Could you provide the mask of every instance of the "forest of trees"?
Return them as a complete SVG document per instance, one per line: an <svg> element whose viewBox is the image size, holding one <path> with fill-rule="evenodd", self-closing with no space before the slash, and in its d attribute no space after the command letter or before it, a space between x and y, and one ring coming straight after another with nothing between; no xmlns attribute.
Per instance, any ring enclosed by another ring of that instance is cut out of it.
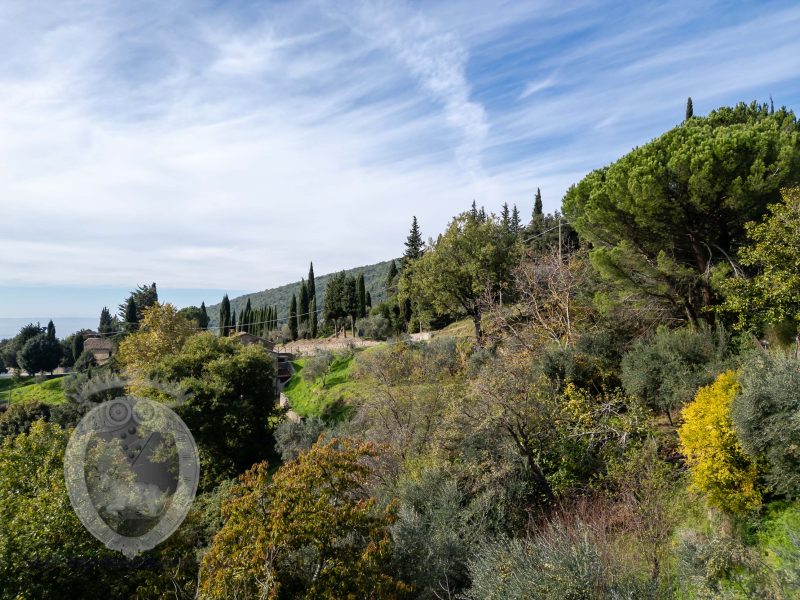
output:
<svg viewBox="0 0 800 600"><path fill-rule="evenodd" d="M136 289L113 317L105 309L100 323L118 334L119 351L111 362L73 374L64 384L68 396L86 392L96 379L123 374L138 393L154 378L180 386L190 398L177 409L196 438L202 461L200 491L185 522L166 542L130 562L113 553L83 530L68 501L63 478L63 450L83 408L67 403L57 409L36 402L13 404L0 417L0 598L405 598L526 599L797 598L800 593L800 126L793 112L756 103L725 107L699 117L688 103L684 122L571 186L559 211L545 214L540 190L531 193L531 212L505 203L496 214L476 204L452 218L445 231L425 242L417 217L411 217L403 256L384 264L379 298L359 271L331 275L322 291L312 269L288 290L282 306L251 301L180 310L158 302L155 284ZM275 361L261 344L241 345L231 333L237 330L282 340L353 334L388 342L298 358L296 378L312 393L301 419L287 419L275 396ZM31 325L2 348L9 369L48 357L56 332ZM336 410L314 410L313 399L335 387ZM408 332L434 331L430 341L411 341Z"/></svg>

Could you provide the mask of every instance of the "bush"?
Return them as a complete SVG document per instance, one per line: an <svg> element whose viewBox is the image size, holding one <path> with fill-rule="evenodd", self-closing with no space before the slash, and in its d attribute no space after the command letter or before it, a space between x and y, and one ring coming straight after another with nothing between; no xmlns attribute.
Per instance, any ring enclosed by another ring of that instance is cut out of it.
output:
<svg viewBox="0 0 800 600"><path fill-rule="evenodd" d="M320 378L322 379L322 387L325 388L326 382L326 378L333 363L335 356L330 352L324 351L308 358L305 362L301 371L302 378L309 384Z"/></svg>
<svg viewBox="0 0 800 600"><path fill-rule="evenodd" d="M90 350L84 350L82 354L77 358L73 366L74 370L79 372L83 372L97 365L94 355Z"/></svg>
<svg viewBox="0 0 800 600"><path fill-rule="evenodd" d="M531 598L561 600L604 600L610 598L656 598L658 593L656 586L644 577L610 561L603 553L602 542L594 528L578 520L573 524L555 522L545 526L544 530L532 539L501 539L487 543L469 563L472 585L466 596L471 599L502 598L506 600L525 600Z"/></svg>
<svg viewBox="0 0 800 600"><path fill-rule="evenodd" d="M400 578L414 585L415 598L427 599L450 598L463 591L469 583L468 558L478 541L485 537L487 524L491 521L488 514L495 508L495 503L482 497L470 498L448 474L439 469L426 469L418 480L402 480L397 491L400 502L397 521L390 527L394 544L393 568Z"/></svg>
<svg viewBox="0 0 800 600"><path fill-rule="evenodd" d="M731 410L731 418L743 448L753 459L764 462L766 466L764 477L771 491L794 499L800 495L800 422L797 417L800 407L800 364L797 360L778 354L761 354L753 357L744 367L740 394L734 399Z"/></svg>
<svg viewBox="0 0 800 600"><path fill-rule="evenodd" d="M622 383L627 394L638 397L653 409L663 411L672 423L671 412L690 400L700 386L710 383L718 371L727 349L727 339L716 339L711 331L706 327L669 330L661 326L653 337L637 341L622 360Z"/></svg>
<svg viewBox="0 0 800 600"><path fill-rule="evenodd" d="M312 417L298 422L288 421L282 422L275 430L276 449L280 452L283 461L287 461L295 459L299 454L310 449L319 438L320 434L325 430L325 423L321 418Z"/></svg>
<svg viewBox="0 0 800 600"><path fill-rule="evenodd" d="M4 413L0 413L0 444L6 438L15 436L21 433L28 433L32 424L39 420L50 421L51 407L48 405L35 400L31 400L17 404L11 404Z"/></svg>
<svg viewBox="0 0 800 600"><path fill-rule="evenodd" d="M359 336L367 339L376 340L385 340L392 335L392 322L383 315L379 313L360 319L356 323L356 328Z"/></svg>
<svg viewBox="0 0 800 600"><path fill-rule="evenodd" d="M756 465L746 455L734 432L730 414L732 401L739 388L734 371L721 373L714 383L699 390L694 401L683 410L684 423L678 430L682 451L686 456L691 472L691 483L693 488L707 494L709 503L730 512L739 513L759 507L761 502Z"/></svg>

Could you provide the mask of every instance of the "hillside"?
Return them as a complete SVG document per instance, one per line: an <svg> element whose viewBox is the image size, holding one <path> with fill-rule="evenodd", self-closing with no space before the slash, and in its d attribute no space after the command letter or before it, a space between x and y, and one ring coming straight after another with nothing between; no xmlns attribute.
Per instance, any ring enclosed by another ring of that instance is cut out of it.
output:
<svg viewBox="0 0 800 600"><path fill-rule="evenodd" d="M259 308L266 305L277 306L279 322L284 323L288 317L289 308L292 292L299 293L300 280L278 287L236 297L230 299L232 312L238 316L239 312L243 310L249 297L252 308ZM374 264L345 270L348 275L364 274L366 290L370 293L374 306L386 299L385 282L390 260ZM335 273L315 276L315 283L318 296L318 310L322 308L322 299L329 280ZM210 318L210 326L217 326L219 316L219 303L206 307Z"/></svg>

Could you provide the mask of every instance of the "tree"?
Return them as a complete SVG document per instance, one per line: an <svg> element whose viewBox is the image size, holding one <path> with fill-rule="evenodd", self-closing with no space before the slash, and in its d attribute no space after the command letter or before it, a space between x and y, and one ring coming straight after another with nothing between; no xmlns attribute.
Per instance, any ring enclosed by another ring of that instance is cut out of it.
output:
<svg viewBox="0 0 800 600"><path fill-rule="evenodd" d="M507 232L511 233L511 215L509 207L506 201L502 206L501 214L500 219L501 225Z"/></svg>
<svg viewBox="0 0 800 600"><path fill-rule="evenodd" d="M141 325L136 332L129 335L120 342L116 358L120 367L136 384L140 384L148 379L152 370L162 358L178 352L193 333L193 323L179 314L176 308L170 303L162 305L157 303L145 310Z"/></svg>
<svg viewBox="0 0 800 600"><path fill-rule="evenodd" d="M299 313L298 315L300 324L304 324L308 322L309 318L310 299L307 285L304 280L301 282L299 298Z"/></svg>
<svg viewBox="0 0 800 600"><path fill-rule="evenodd" d="M512 267L518 262L519 248L495 218L479 220L466 213L453 219L447 230L422 257L408 266L401 281L401 297L410 299L417 305L430 305L439 314L462 311L472 318L478 343L484 342L481 321L486 305L487 298L498 297L502 286L509 282Z"/></svg>
<svg viewBox="0 0 800 600"><path fill-rule="evenodd" d="M115 330L114 322L110 313L107 307L103 307L101 311L98 328L98 332L101 334L106 334L113 333Z"/></svg>
<svg viewBox="0 0 800 600"><path fill-rule="evenodd" d="M198 323L201 329L206 330L208 329L209 322L209 318L206 307L203 300L200 307L200 313L198 317Z"/></svg>
<svg viewBox="0 0 800 600"><path fill-rule="evenodd" d="M315 277L314 272L313 265L311 261L308 274L308 284L307 282L309 298L313 298L316 297Z"/></svg>
<svg viewBox="0 0 800 600"><path fill-rule="evenodd" d="M366 298L365 279L363 273L359 273L356 279L357 307L357 318L361 318L365 317L367 313Z"/></svg>
<svg viewBox="0 0 800 600"><path fill-rule="evenodd" d="M251 304L250 299L248 296L246 305L243 311L243 317L240 323L240 329L247 332L252 333L251 329L251 325L253 321L252 307Z"/></svg>
<svg viewBox="0 0 800 600"><path fill-rule="evenodd" d="M318 324L317 303L316 298L314 295L311 300L311 324L310 331L312 339L317 337L318 333Z"/></svg>
<svg viewBox="0 0 800 600"><path fill-rule="evenodd" d="M715 382L700 389L695 398L683 411L684 422L678 430L682 452L686 455L691 474L692 487L706 494L710 504L731 512L745 512L759 507L761 503L761 494L757 484L758 474L756 466L747 456L738 441L730 417L731 403L739 388L735 373L728 371L719 375Z"/></svg>
<svg viewBox="0 0 800 600"><path fill-rule="evenodd" d="M581 298L589 280L589 265L586 255L576 253L563 260L555 247L540 253L528 252L519 265L512 270L512 280L515 293L515 305L511 311L501 301L492 304L489 298L486 303L492 306L492 317L499 327L529 350L538 350L548 343L554 343L563 349L573 346L578 337L581 326L590 318L589 299Z"/></svg>
<svg viewBox="0 0 800 600"><path fill-rule="evenodd" d="M543 205L541 193L539 188L537 188L534 203L531 226L531 234L537 234L542 233L543 229L544 221Z"/></svg>
<svg viewBox="0 0 800 600"><path fill-rule="evenodd" d="M522 230L522 225L520 213L515 203L511 214L510 227L510 231L512 235L518 235Z"/></svg>
<svg viewBox="0 0 800 600"><path fill-rule="evenodd" d="M201 307L193 306L184 307L178 311L178 314L190 321L192 321L195 326L200 329L207 329L208 321L208 316L204 304ZM205 327L203 327L203 323L205 323Z"/></svg>
<svg viewBox="0 0 800 600"><path fill-rule="evenodd" d="M134 331L139 321L138 313L136 303L133 296L128 298L126 309L124 315L125 324L129 331Z"/></svg>
<svg viewBox="0 0 800 600"><path fill-rule="evenodd" d="M422 255L423 249L423 241L416 216L414 216L409 234L405 243L404 265L411 261L418 259Z"/></svg>
<svg viewBox="0 0 800 600"><path fill-rule="evenodd" d="M289 328L291 335L291 339L294 341L298 339L298 325L297 302L296 296L293 292L291 299L289 313Z"/></svg>
<svg viewBox="0 0 800 600"><path fill-rule="evenodd" d="M158 302L158 296L156 284L154 281L151 285L139 285L136 290L132 291L125 303L119 305L119 315L126 319L128 304L129 299L133 299L135 303L137 311L137 318L136 322L140 322L143 317L144 311Z"/></svg>
<svg viewBox="0 0 800 600"><path fill-rule="evenodd" d="M18 334L3 347L3 362L7 368L15 369L20 368L17 360L17 356L19 352L29 340L43 333L42 327L38 324L29 323L21 328Z"/></svg>
<svg viewBox="0 0 800 600"><path fill-rule="evenodd" d="M685 121L689 121L693 116L694 115L693 110L693 105L691 97L688 97L686 105L685 117Z"/></svg>
<svg viewBox="0 0 800 600"><path fill-rule="evenodd" d="M366 294L366 305L369 311L372 307L372 300L371 295L369 291L367 291Z"/></svg>
<svg viewBox="0 0 800 600"><path fill-rule="evenodd" d="M17 353L17 362L20 367L32 375L41 372L52 372L59 364L62 354L61 346L55 338L51 338L48 334L43 333L26 341L24 345Z"/></svg>
<svg viewBox="0 0 800 600"><path fill-rule="evenodd" d="M387 295L391 295L396 292L397 278L399 272L395 260L392 260L389 265L386 278L385 287Z"/></svg>
<svg viewBox="0 0 800 600"><path fill-rule="evenodd" d="M326 322L331 323L338 338L339 330L339 320L346 316L342 301L345 289L345 282L347 278L343 271L331 277L325 290L325 294L323 306L323 315Z"/></svg>
<svg viewBox="0 0 800 600"><path fill-rule="evenodd" d="M692 329L688 327L672 330L662 326L651 336L638 339L624 356L621 365L621 379L626 393L639 399L652 409L662 411L672 424L672 412L693 398L698 387L711 383L718 371L726 350L721 340L715 338L709 327L705 326Z"/></svg>
<svg viewBox="0 0 800 600"><path fill-rule="evenodd" d="M715 110L706 117L696 117L625 156L609 166L591 173L568 191L563 202L566 218L592 246L591 259L597 270L623 292L650 303L664 303L693 323L701 316L714 320L708 309L716 302L711 282L719 264L727 265L734 249L745 241L745 223L758 219L779 196L779 189L800 177L800 148L797 122L793 113L782 110L771 114L767 106L753 104Z"/></svg>
<svg viewBox="0 0 800 600"><path fill-rule="evenodd" d="M269 483L267 464L257 464L243 476L232 497L223 507L224 524L203 559L200 576L202 597L214 598L253 597L277 599L399 598L408 591L408 587L390 577L388 565L391 556L389 528L394 519L394 506L378 507L375 500L364 492L372 473L370 463L378 457L378 449L372 445L334 439L329 442L321 441L280 468Z"/></svg>
<svg viewBox="0 0 800 600"><path fill-rule="evenodd" d="M792 325L797 335L797 342L800 349L800 275L797 270L797 258L800 254L800 187L782 191L783 202L768 206L769 214L762 223L750 222L745 227L750 243L739 251L740 264L755 270L754 276L749 279L737 270L738 277L733 277L724 282L722 286L726 294L725 302L721 308L723 312L733 313L737 318L737 327L741 329L757 329L767 325L779 325L787 321Z"/></svg>
<svg viewBox="0 0 800 600"><path fill-rule="evenodd" d="M220 336L227 336L231 331L231 308L229 299L227 294L225 294L220 305L219 314L219 330Z"/></svg>
<svg viewBox="0 0 800 600"><path fill-rule="evenodd" d="M162 380L178 382L189 395L189 401L175 409L191 430L199 448L203 467L201 484L204 490L225 478L236 476L254 463L266 458L271 449L270 419L278 413L275 398L275 361L263 347L257 344L243 345L233 338L222 338L206 333L190 337L184 345L173 353L164 353L151 372Z"/></svg>
<svg viewBox="0 0 800 600"><path fill-rule="evenodd" d="M343 313L350 318L353 335L355 335L355 320L357 317L359 308L358 303L358 295L356 277L346 277L341 300Z"/></svg>
<svg viewBox="0 0 800 600"><path fill-rule="evenodd" d="M30 425L30 431L7 439L0 446L0 579L3 583L0 593L1 598L33 597L40 598L107 598L134 595L135 586L129 586L118 573L111 577L106 575L108 561L114 560L114 552L108 550L83 527L71 506L64 480L63 460L69 433L57 425L39 420Z"/></svg>
<svg viewBox="0 0 800 600"><path fill-rule="evenodd" d="M798 394L800 387L800 361L776 352L754 355L742 368L740 392L733 398L731 406L731 422L745 453L763 469L762 476L771 493L793 499L800 497L800 424L796 418L800 409Z"/></svg>
<svg viewBox="0 0 800 600"><path fill-rule="evenodd" d="M72 344L72 355L75 361L80 357L84 350L84 331L77 331L73 337Z"/></svg>
<svg viewBox="0 0 800 600"><path fill-rule="evenodd" d="M56 341L56 330L54 324L52 320L51 319L48 323L46 331L47 338L52 341Z"/></svg>

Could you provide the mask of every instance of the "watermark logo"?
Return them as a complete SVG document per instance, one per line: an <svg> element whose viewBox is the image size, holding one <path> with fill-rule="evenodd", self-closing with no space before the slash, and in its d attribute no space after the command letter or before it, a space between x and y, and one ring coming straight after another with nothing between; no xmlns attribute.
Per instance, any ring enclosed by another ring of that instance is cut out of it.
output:
<svg viewBox="0 0 800 600"><path fill-rule="evenodd" d="M199 479L199 459L196 445L191 433L179 416L166 404L142 396L125 394L125 382L121 380L103 382L101 388L89 392L110 398L90 409L75 429L67 446L64 463L66 485L71 503L78 517L88 531L111 549L118 550L129 558L154 547L169 537L186 517L195 496ZM185 396L175 396L169 387L152 384L151 388L160 396L169 396L181 403L186 400ZM87 398L77 399L84 405L90 404Z"/></svg>

